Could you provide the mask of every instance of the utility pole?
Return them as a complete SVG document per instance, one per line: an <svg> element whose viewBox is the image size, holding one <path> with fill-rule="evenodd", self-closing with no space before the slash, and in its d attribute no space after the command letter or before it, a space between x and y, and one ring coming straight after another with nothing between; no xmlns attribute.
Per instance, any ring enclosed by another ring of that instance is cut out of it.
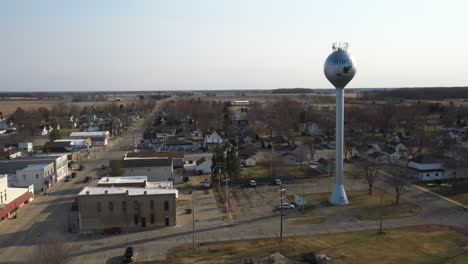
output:
<svg viewBox="0 0 468 264"><path fill-rule="evenodd" d="M380 209L379 226L379 234L383 234L382 228L383 212L383 190L381 190L380 195Z"/></svg>
<svg viewBox="0 0 468 264"><path fill-rule="evenodd" d="M193 205L192 208L192 248L195 249L195 209ZM193 197L191 198L193 199ZM192 201L193 204L193 200Z"/></svg>
<svg viewBox="0 0 468 264"><path fill-rule="evenodd" d="M226 210L226 221L229 222L229 206L228 185L228 181L230 181L230 179L225 179L223 180L225 183L225 194Z"/></svg>
<svg viewBox="0 0 468 264"><path fill-rule="evenodd" d="M279 242L281 243L282 242L283 230L283 192L286 190L282 188L282 183L281 183L279 192L280 194L280 207L281 211L280 220L280 238Z"/></svg>
<svg viewBox="0 0 468 264"><path fill-rule="evenodd" d="M192 248L195 249L195 208L194 204L195 194L193 192L193 187L192 189Z"/></svg>

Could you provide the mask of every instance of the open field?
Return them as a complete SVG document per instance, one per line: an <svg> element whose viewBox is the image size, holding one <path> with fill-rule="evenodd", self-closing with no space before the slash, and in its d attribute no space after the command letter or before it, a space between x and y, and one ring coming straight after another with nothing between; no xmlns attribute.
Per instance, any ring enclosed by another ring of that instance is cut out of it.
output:
<svg viewBox="0 0 468 264"><path fill-rule="evenodd" d="M431 191L439 194L456 201L465 205L468 205L468 180L466 180L458 182L456 188L451 187L447 186L437 186L439 185L431 186L427 186L426 184L422 183L420 185L425 188Z"/></svg>
<svg viewBox="0 0 468 264"><path fill-rule="evenodd" d="M374 231L357 232L311 236L291 237L285 238L283 243L279 244L277 239L264 239L202 244L193 251L190 245L186 244L171 249L167 256L167 263L241 263L246 258L254 258L261 257L278 252L292 260L301 261L304 255L317 252L324 253L333 259L325 263L331 264L348 263L403 263L407 264L414 263L468 263L468 254L462 250L468 243L468 237L460 230L452 228L439 226L422 226L420 227L402 228L385 230L385 234L378 234Z"/></svg>
<svg viewBox="0 0 468 264"><path fill-rule="evenodd" d="M354 217L360 220L377 220L380 216L380 196L382 189L374 188L373 195L368 195L368 190L358 190L348 191L347 193L350 204L344 207L330 205L328 201L331 193L317 193L305 194L305 196L309 202L317 204L330 210L330 211L339 212L346 210ZM387 192L383 192L383 218L386 219L414 216L420 211L419 207L401 198L398 206L394 205L395 200L393 194ZM309 206L305 208L304 214L306 217L309 213L317 219L317 206Z"/></svg>

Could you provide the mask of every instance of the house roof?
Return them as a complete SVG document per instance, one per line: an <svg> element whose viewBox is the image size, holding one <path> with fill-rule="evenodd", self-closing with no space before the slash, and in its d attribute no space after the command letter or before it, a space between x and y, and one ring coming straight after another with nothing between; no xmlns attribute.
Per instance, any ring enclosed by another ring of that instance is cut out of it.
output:
<svg viewBox="0 0 468 264"><path fill-rule="evenodd" d="M146 167L163 167L168 166L172 167L173 166L172 161L172 159L130 159L128 160L111 160L110 163L111 167L114 163L120 162L122 168L127 168Z"/></svg>
<svg viewBox="0 0 468 264"><path fill-rule="evenodd" d="M184 154L179 152L127 152L125 156L127 157L125 158L167 158L178 159L182 159L184 158Z"/></svg>
<svg viewBox="0 0 468 264"><path fill-rule="evenodd" d="M69 148L73 146L74 145L72 141L58 141L60 142L55 141L53 142L46 142L48 143L44 144L43 149L60 148Z"/></svg>
<svg viewBox="0 0 468 264"><path fill-rule="evenodd" d="M276 145L275 147L274 145L274 150L277 151L293 151L298 147L295 145Z"/></svg>
<svg viewBox="0 0 468 264"><path fill-rule="evenodd" d="M422 163L410 162L408 165L408 167L414 169L418 171L442 171L444 170L442 166L442 164L436 163L425 163L427 164Z"/></svg>
<svg viewBox="0 0 468 264"><path fill-rule="evenodd" d="M195 142L184 140L179 140L175 139L177 140L168 140L164 143L167 145L193 145L194 143Z"/></svg>
<svg viewBox="0 0 468 264"><path fill-rule="evenodd" d="M31 164L26 167L27 168L21 169L24 171L31 171L40 170L46 167L51 164Z"/></svg>
<svg viewBox="0 0 468 264"><path fill-rule="evenodd" d="M49 158L37 159L32 159L4 160L0 160L0 174L16 174L16 170L21 170L27 167L28 165L33 164L43 164L47 163L49 164L54 162L56 158L57 157L53 157Z"/></svg>
<svg viewBox="0 0 468 264"><path fill-rule="evenodd" d="M94 132L72 132L70 135L70 137L106 137L108 131L98 131Z"/></svg>
<svg viewBox="0 0 468 264"><path fill-rule="evenodd" d="M200 158L200 159L196 161L196 164L197 166L205 162L206 161L205 157L204 157Z"/></svg>
<svg viewBox="0 0 468 264"><path fill-rule="evenodd" d="M15 149L7 149L9 150L0 152L0 156L4 157L9 158L9 156L10 156L19 152L20 152L19 150Z"/></svg>

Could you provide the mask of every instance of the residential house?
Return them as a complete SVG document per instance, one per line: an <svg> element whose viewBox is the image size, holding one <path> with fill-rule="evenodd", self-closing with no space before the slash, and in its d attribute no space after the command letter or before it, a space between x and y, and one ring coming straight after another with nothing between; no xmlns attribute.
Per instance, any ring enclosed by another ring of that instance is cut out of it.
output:
<svg viewBox="0 0 468 264"><path fill-rule="evenodd" d="M212 172L211 165L212 167L212 161L210 160L208 160L204 157L196 161L196 171L200 174L207 174Z"/></svg>
<svg viewBox="0 0 468 264"><path fill-rule="evenodd" d="M200 146L196 143L191 141L186 140L172 139L170 140L166 140L166 141L162 143L162 147L161 150L174 151L190 152L194 152L198 151Z"/></svg>
<svg viewBox="0 0 468 264"><path fill-rule="evenodd" d="M295 165L297 162L297 156L295 154L291 153L285 153L281 155L281 159L283 163L283 164L290 165Z"/></svg>
<svg viewBox="0 0 468 264"><path fill-rule="evenodd" d="M20 158L22 156L22 152L20 150L14 149L6 149L5 151L1 151L0 154L0 159L6 159L8 160Z"/></svg>
<svg viewBox="0 0 468 264"><path fill-rule="evenodd" d="M247 167L251 167L256 166L256 158L255 156L251 156L244 160L243 164Z"/></svg>
<svg viewBox="0 0 468 264"><path fill-rule="evenodd" d="M217 146L223 143L223 139L220 135L216 130L214 130L210 133L207 133L204 138L204 144L203 142L204 147L211 150L215 148Z"/></svg>
<svg viewBox="0 0 468 264"><path fill-rule="evenodd" d="M29 153L33 151L33 144L31 142L28 142L24 143L19 143L19 150L26 153Z"/></svg>
<svg viewBox="0 0 468 264"><path fill-rule="evenodd" d="M304 124L304 130L305 134L312 136L321 135L322 133L322 132L319 127L317 123L313 122L307 122L305 123Z"/></svg>
<svg viewBox="0 0 468 264"><path fill-rule="evenodd" d="M448 176L443 167L442 164L436 163L418 163L412 161L408 163L408 167L412 171L412 175L422 181L444 180L448 178Z"/></svg>

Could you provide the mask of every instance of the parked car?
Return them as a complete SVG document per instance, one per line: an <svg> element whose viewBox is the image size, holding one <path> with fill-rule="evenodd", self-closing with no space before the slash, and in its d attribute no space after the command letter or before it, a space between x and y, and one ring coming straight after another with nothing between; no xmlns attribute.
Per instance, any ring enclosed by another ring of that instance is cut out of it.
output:
<svg viewBox="0 0 468 264"><path fill-rule="evenodd" d="M71 178L70 176L66 176L64 179L64 182L69 182Z"/></svg>
<svg viewBox="0 0 468 264"><path fill-rule="evenodd" d="M257 185L255 180L250 180L249 185L254 187L255 186Z"/></svg>
<svg viewBox="0 0 468 264"><path fill-rule="evenodd" d="M90 176L86 176L84 179L84 183L87 183L91 181L91 177Z"/></svg>
<svg viewBox="0 0 468 264"><path fill-rule="evenodd" d="M296 207L292 204L290 203L283 203L280 207L279 205L280 210L281 208L284 209L292 209Z"/></svg>
<svg viewBox="0 0 468 264"><path fill-rule="evenodd" d="M105 165L101 165L101 169L106 169L108 167Z"/></svg>
<svg viewBox="0 0 468 264"><path fill-rule="evenodd" d="M275 184L277 185L281 185L282 183L281 179L275 179Z"/></svg>
<svg viewBox="0 0 468 264"><path fill-rule="evenodd" d="M211 181L207 180L203 181L202 184L203 188L207 189L211 188Z"/></svg>
<svg viewBox="0 0 468 264"><path fill-rule="evenodd" d="M76 178L77 174L76 172L72 172L71 177L72 178Z"/></svg>
<svg viewBox="0 0 468 264"><path fill-rule="evenodd" d="M107 235L118 234L122 233L122 229L118 227L111 227L113 228L104 229L102 233L103 235Z"/></svg>
<svg viewBox="0 0 468 264"><path fill-rule="evenodd" d="M85 169L85 166L84 165L80 165L79 167L79 171L81 171Z"/></svg>
<svg viewBox="0 0 468 264"><path fill-rule="evenodd" d="M134 253L135 255L133 247L127 247L123 256L123 262L126 263L132 263L134 260Z"/></svg>
<svg viewBox="0 0 468 264"><path fill-rule="evenodd" d="M76 200L72 203L71 210L72 211L78 211L79 209L79 204L77 200Z"/></svg>
<svg viewBox="0 0 468 264"><path fill-rule="evenodd" d="M186 210L185 208L185 214L191 214L192 213L192 209L191 208L187 208Z"/></svg>

